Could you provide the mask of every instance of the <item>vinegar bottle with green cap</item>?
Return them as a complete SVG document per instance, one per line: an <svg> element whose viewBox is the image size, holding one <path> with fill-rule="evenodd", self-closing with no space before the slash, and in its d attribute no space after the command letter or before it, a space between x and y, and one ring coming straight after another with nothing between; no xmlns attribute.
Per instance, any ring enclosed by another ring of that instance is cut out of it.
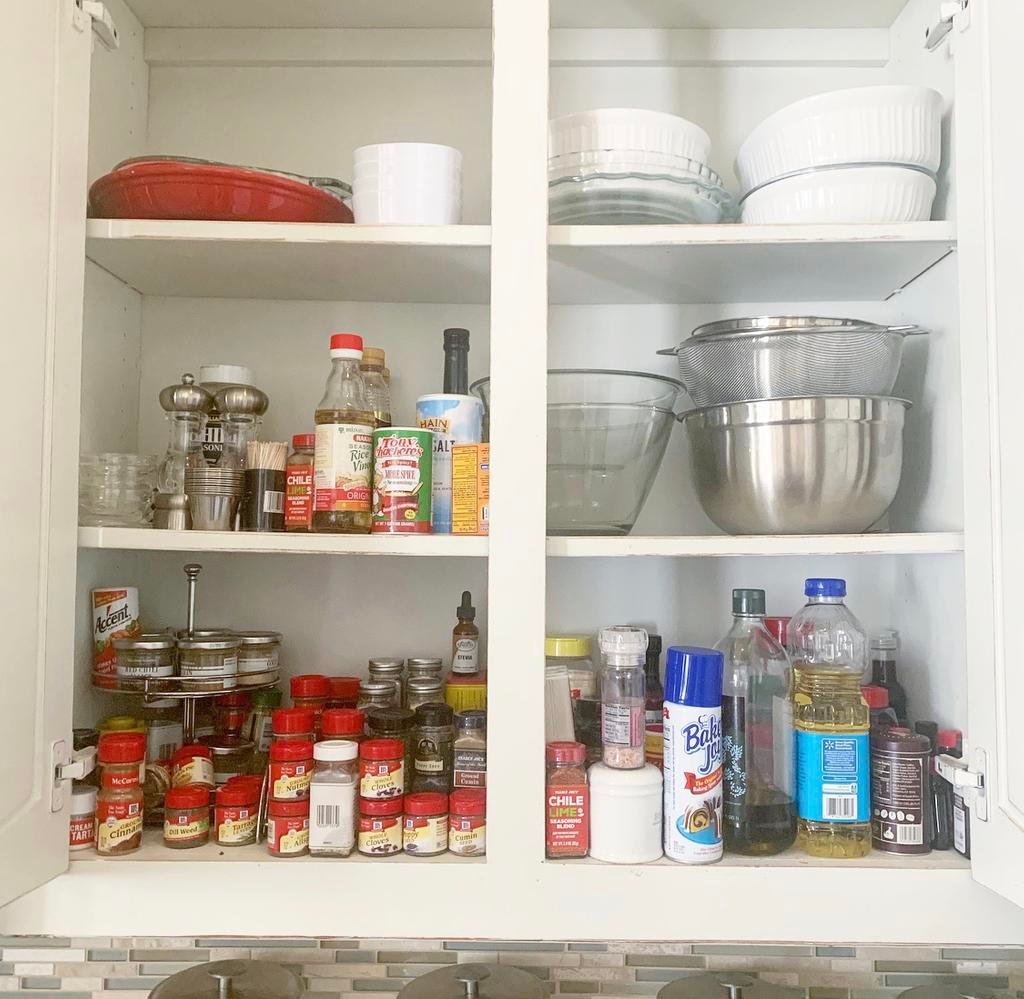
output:
<svg viewBox="0 0 1024 999"><path fill-rule="evenodd" d="M866 662L866 635L860 623L845 605L846 585L843 579L813 578L805 580L806 605L791 619L788 630L789 653L793 666L792 696L797 768L798 846L813 856L843 858L864 857L871 849L869 746L870 714L860 689Z"/></svg>

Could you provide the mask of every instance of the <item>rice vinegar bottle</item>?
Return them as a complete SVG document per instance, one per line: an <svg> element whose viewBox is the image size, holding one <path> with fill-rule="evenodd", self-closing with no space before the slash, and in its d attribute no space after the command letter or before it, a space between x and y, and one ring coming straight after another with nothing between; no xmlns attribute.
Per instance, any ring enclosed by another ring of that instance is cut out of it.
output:
<svg viewBox="0 0 1024 999"><path fill-rule="evenodd" d="M870 711L859 689L866 664L866 633L844 602L846 587L844 579L812 578L805 580L806 605L791 619L788 631L789 654L793 665L792 695L797 777L797 846L812 856L839 858L860 858L871 851L869 736Z"/></svg>

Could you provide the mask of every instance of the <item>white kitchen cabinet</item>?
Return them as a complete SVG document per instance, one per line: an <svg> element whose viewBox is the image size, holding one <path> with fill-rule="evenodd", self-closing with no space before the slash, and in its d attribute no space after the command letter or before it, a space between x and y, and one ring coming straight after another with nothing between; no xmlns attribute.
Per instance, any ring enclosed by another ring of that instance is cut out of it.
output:
<svg viewBox="0 0 1024 999"><path fill-rule="evenodd" d="M1013 442L1021 301L1017 164L1024 150L1015 44L1024 16L1009 3L973 0L934 52L921 43L941 12L937 0L717 0L553 0L544 2L447 2L109 0L121 47L91 53L86 14L74 0L41 0L15 8L2 73L16 105L4 167L13 214L3 236L9 303L6 468L19 470L2 532L10 627L6 748L0 755L0 928L7 933L565 937L1012 943L1024 938L1024 777L1013 712L1024 708L1013 627L1024 548L1014 502L1024 483ZM897 625L905 641L901 667L916 715L963 728L986 773L985 820L975 811L971 862L953 853L824 862L793 853L758 861L733 857L709 868L545 862L541 835L542 635L633 619L654 623L669 642L713 643L725 628L731 586L764 585L773 611L795 610L805 574L845 575L853 608L870 626ZM54 746L117 704L89 686L91 587L137 584L148 621L178 625L184 616L183 562L202 561L201 618L285 632L287 673L357 667L369 654L444 651L461 589L473 590L486 635L490 693L488 857L274 862L260 849L167 851L156 841L122 859L66 854L67 807L54 809ZM701 322L727 315L808 311L922 323L935 333L909 350L899 388L913 398L903 481L886 535L738 538L719 535L696 504L683 434L677 431L635 534L624 538L544 538L545 375L547 364L673 371L655 352ZM490 538L339 538L76 529L76 454L101 450L162 451L166 438L156 393L205 361L248 363L272 399L264 433L279 440L305 429L327 372L326 335L346 327L385 347L394 376L396 420L409 419L416 395L438 388L442 327L472 329L471 373L492 375L492 533ZM601 105L653 107L693 117L714 137L714 166L726 176L743 135L766 114L796 98L833 88L890 81L930 84L945 94L948 143L934 221L903 226L547 227L546 116ZM85 186L122 158L146 152L188 154L346 178L353 146L399 138L450 142L466 153L466 226L391 228L85 220Z"/></svg>

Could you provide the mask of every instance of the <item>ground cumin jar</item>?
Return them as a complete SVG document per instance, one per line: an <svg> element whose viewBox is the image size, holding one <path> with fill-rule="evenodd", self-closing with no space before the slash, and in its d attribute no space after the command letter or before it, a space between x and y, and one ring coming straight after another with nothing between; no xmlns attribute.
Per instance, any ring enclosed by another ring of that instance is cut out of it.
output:
<svg viewBox="0 0 1024 999"><path fill-rule="evenodd" d="M486 791L482 788L461 788L452 792L449 799L449 851L457 855L470 857L484 856L486 852Z"/></svg>
<svg viewBox="0 0 1024 999"><path fill-rule="evenodd" d="M211 750L208 746L199 744L185 745L175 753L171 761L171 781L173 788L193 784L201 784L211 788L215 786L215 776Z"/></svg>
<svg viewBox="0 0 1024 999"><path fill-rule="evenodd" d="M277 857L294 857L308 853L309 831L309 799L284 801L271 800L268 805L267 840L268 854Z"/></svg>
<svg viewBox="0 0 1024 999"><path fill-rule="evenodd" d="M327 708L321 718L321 733L324 740L343 740L359 743L363 741L364 735L365 716L363 712L354 708Z"/></svg>
<svg viewBox="0 0 1024 999"><path fill-rule="evenodd" d="M386 856L401 853L403 848L403 798L397 798L378 800L360 799L357 847L360 853L371 856Z"/></svg>
<svg viewBox="0 0 1024 999"><path fill-rule="evenodd" d="M327 708L356 708L358 703L361 682L359 677L345 676L328 677L328 697Z"/></svg>
<svg viewBox="0 0 1024 999"><path fill-rule="evenodd" d="M399 798L404 794L406 776L404 767L405 745L403 741L398 739L378 739L364 741L359 747L360 769L360 785L359 794L364 799L374 800Z"/></svg>
<svg viewBox="0 0 1024 999"><path fill-rule="evenodd" d="M293 708L277 708L272 711L272 728L274 741L314 741L314 712L307 708Z"/></svg>
<svg viewBox="0 0 1024 999"><path fill-rule="evenodd" d="M313 746L312 741L275 741L270 748L270 788L269 795L272 801L308 799L311 779L314 767Z"/></svg>
<svg viewBox="0 0 1024 999"><path fill-rule="evenodd" d="M101 767L100 786L96 807L96 851L102 855L118 855L132 852L141 846L143 825L144 797L141 783L144 767L146 739L144 734L136 732L120 732L101 735L98 747L98 760Z"/></svg>
<svg viewBox="0 0 1024 999"><path fill-rule="evenodd" d="M226 846L238 846L256 843L257 821L262 779L258 777L247 778L235 778L217 790L214 811L214 838L218 844Z"/></svg>
<svg viewBox="0 0 1024 999"><path fill-rule="evenodd" d="M200 846L208 842L210 827L210 789L204 785L194 784L171 788L167 793L164 800L164 825L163 829L164 845L173 849L185 849Z"/></svg>
<svg viewBox="0 0 1024 999"><path fill-rule="evenodd" d="M403 849L408 854L419 856L435 856L448 850L448 796L440 793L428 792L405 796L403 830Z"/></svg>

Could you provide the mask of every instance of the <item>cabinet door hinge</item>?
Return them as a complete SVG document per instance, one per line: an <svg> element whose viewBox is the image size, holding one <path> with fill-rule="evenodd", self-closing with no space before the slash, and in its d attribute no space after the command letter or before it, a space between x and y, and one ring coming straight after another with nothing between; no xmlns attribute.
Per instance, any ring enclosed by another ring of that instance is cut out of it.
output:
<svg viewBox="0 0 1024 999"><path fill-rule="evenodd" d="M82 31L88 23L102 45L109 50L113 50L119 47L119 33L116 25L109 11L102 0L74 0L75 25Z"/></svg>
<svg viewBox="0 0 1024 999"><path fill-rule="evenodd" d="M938 17L935 24L925 29L924 46L930 51L936 49L943 39L947 37L955 26L961 32L966 30L970 23L970 0L944 0L940 3Z"/></svg>
<svg viewBox="0 0 1024 999"><path fill-rule="evenodd" d="M969 799L973 816L981 821L987 821L988 817L986 782L985 778L987 766L986 754L983 749L974 749L971 754L971 765L962 759L942 754L936 756L936 766L940 775L951 784L956 792Z"/></svg>
<svg viewBox="0 0 1024 999"><path fill-rule="evenodd" d="M51 744L50 756L51 772L53 776L50 807L52 812L59 812L64 808L67 785L73 780L82 779L94 770L96 759L96 747L91 747L78 751L69 752L67 743L62 739Z"/></svg>

